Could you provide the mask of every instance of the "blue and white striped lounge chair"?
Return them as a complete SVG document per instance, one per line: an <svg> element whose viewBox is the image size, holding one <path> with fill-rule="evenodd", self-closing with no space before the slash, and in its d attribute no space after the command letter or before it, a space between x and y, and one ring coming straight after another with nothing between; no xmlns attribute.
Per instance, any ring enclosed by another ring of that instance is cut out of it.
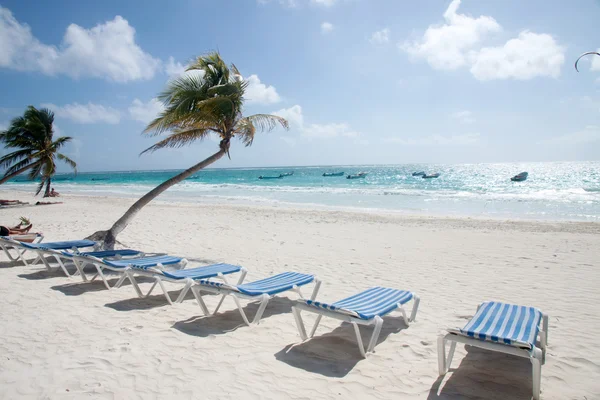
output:
<svg viewBox="0 0 600 400"><path fill-rule="evenodd" d="M192 291L199 305L207 317L211 314L202 298L201 292L206 292L223 295L212 315L217 313L226 296L231 296L234 300L241 315L244 321L248 326L258 324L269 301L274 295L288 291L294 291L303 299L300 287L310 283L315 282L312 294L311 299L315 298L322 282L313 275L294 272L285 272L264 279L239 285L233 285L216 281L200 280L192 287ZM249 321L240 303L239 299L244 299L256 301L260 299L260 304L258 309L252 322Z"/></svg>
<svg viewBox="0 0 600 400"><path fill-rule="evenodd" d="M137 250L127 249L120 249L116 250L107 250L84 252L75 251L71 252L67 251L59 251L47 252L52 255L53 255L62 269L66 271L65 265L62 260L72 261L75 266L77 271L74 275L80 275L83 281L87 282L88 278L84 272L84 267L92 260L97 258L100 259L111 259L134 258L141 258L146 256L145 253ZM95 279L98 276L94 276Z"/></svg>
<svg viewBox="0 0 600 400"><path fill-rule="evenodd" d="M148 254L140 253L134 250L125 250L138 253L132 257L125 257L117 254L115 258L109 257L100 258L93 253L74 253L62 252L62 257L72 260L76 267L84 282L92 282L99 276L107 289L118 288L121 286L125 279L129 278L127 271L135 265L139 267L152 267L177 266L182 268L188 263L184 258L160 254ZM104 272L106 270L117 273L120 277L113 287L111 287ZM87 277L83 269L88 264L92 264L96 269L96 273L92 278ZM139 296L144 297L135 279L130 279L131 282Z"/></svg>
<svg viewBox="0 0 600 400"><path fill-rule="evenodd" d="M440 376L445 375L449 369L457 342L481 348L513 355L528 358L532 362L533 392L533 399L540 399L541 365L545 363L545 357L548 338L548 316L536 308L495 302L485 302L480 305L474 317L461 329L448 329L448 333L441 335L438 339L438 359ZM451 342L447 357L445 349L446 342Z"/></svg>
<svg viewBox="0 0 600 400"><path fill-rule="evenodd" d="M19 259L27 266L29 265L24 256L25 251L30 251L35 253L37 257L30 265L34 265L41 261L48 270L52 270L52 268L44 257L46 255L56 256L56 251L69 249L75 252L82 248L91 248L97 246L96 242L89 240L80 240L53 242L30 243L18 241L6 238L3 238L1 242L6 253L8 253L7 249L3 246L12 246L12 248L16 249L19 255ZM70 275L63 265L59 263L64 273L68 276Z"/></svg>
<svg viewBox="0 0 600 400"><path fill-rule="evenodd" d="M136 260L132 260L132 264L125 272L139 297L144 298L148 297L156 286L160 286L167 301L172 305L175 303L181 303L192 286L195 281L203 279L217 278L228 284L225 275L241 272L237 285L242 283L247 273L246 269L240 266L222 263L215 264L193 268L174 270L166 270L160 266L138 265ZM154 278L155 281L149 291L144 295L141 291L135 278L136 275L144 276ZM163 282L167 282L181 284L186 284L180 292L176 300L172 300Z"/></svg>
<svg viewBox="0 0 600 400"><path fill-rule="evenodd" d="M18 261L21 257L27 250L20 247L16 247L10 240L20 242L24 239L28 239L28 242L33 243L39 243L43 241L44 236L39 233L33 233L31 234L13 235L6 237L0 235L0 247L11 261ZM13 255L11 254L10 250L15 250L13 251L17 254Z"/></svg>
<svg viewBox="0 0 600 400"><path fill-rule="evenodd" d="M416 319L420 298L412 292L382 287L374 287L357 294L336 302L328 304L312 300L298 300L292 309L301 339L305 341L313 337L322 317L325 316L351 323L354 328L360 353L364 358L369 353L373 352L383 324L382 317L396 310L400 311L407 326ZM319 314L309 335L307 335L300 311L307 311ZM375 325L370 341L366 350L365 350L358 325ZM403 305L413 299L413 305L410 318L408 318Z"/></svg>

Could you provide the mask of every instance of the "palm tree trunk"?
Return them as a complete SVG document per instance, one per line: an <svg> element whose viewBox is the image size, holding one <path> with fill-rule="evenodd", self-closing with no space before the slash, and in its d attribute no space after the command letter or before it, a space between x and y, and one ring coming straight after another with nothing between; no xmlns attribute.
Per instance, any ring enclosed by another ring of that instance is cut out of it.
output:
<svg viewBox="0 0 600 400"><path fill-rule="evenodd" d="M16 176L32 168L38 164L39 164L39 162L35 162L35 163L30 164L16 171L11 174L0 179L0 184L2 184Z"/></svg>
<svg viewBox="0 0 600 400"><path fill-rule="evenodd" d="M43 197L45 197L43 198L50 197L50 195L51 180L50 176L47 180L46 184L45 193Z"/></svg>
<svg viewBox="0 0 600 400"><path fill-rule="evenodd" d="M219 151L206 159L177 175L169 179L150 191L134 203L126 212L122 217L118 219L108 231L98 231L88 237L87 239L103 242L102 247L105 249L113 249L115 244L117 235L124 230L142 208L155 198L175 184L179 183L200 170L212 164L221 158L226 154L228 146L222 143Z"/></svg>

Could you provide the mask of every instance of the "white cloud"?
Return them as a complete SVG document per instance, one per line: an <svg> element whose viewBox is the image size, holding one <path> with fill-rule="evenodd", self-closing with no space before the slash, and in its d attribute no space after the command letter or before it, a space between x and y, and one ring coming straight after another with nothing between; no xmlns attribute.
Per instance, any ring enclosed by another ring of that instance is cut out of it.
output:
<svg viewBox="0 0 600 400"><path fill-rule="evenodd" d="M389 28L385 28L383 29L375 32L371 35L370 42L376 44L384 44L389 42L390 38L390 30Z"/></svg>
<svg viewBox="0 0 600 400"><path fill-rule="evenodd" d="M564 62L565 47L559 45L551 35L522 31L517 38L511 39L501 46L484 47L484 41L493 34L500 32L502 28L495 19L489 16L473 17L457 13L461 0L453 0L444 14L445 24L439 25L431 25L425 32L422 38L415 41L406 41L398 46L415 59L425 59L433 69L450 70L468 66L472 75L479 80L506 79L528 80L538 76L558 77Z"/></svg>
<svg viewBox="0 0 600 400"><path fill-rule="evenodd" d="M71 120L74 122L82 124L104 123L113 124L119 124L121 115L119 111L113 108L91 103L85 104L80 104L76 103L59 106L49 103L47 104L42 104L42 107L48 108L54 112L56 116Z"/></svg>
<svg viewBox="0 0 600 400"><path fill-rule="evenodd" d="M165 66L165 71L168 76L173 77L179 76L185 73L186 67L186 66L178 62L175 62L174 57L170 56Z"/></svg>
<svg viewBox="0 0 600 400"><path fill-rule="evenodd" d="M475 118L473 116L472 112L467 110L463 110L465 111L460 111L452 113L451 116L454 120L455 119L464 124L470 124L475 122Z"/></svg>
<svg viewBox="0 0 600 400"><path fill-rule="evenodd" d="M326 7L330 7L334 5L335 4L337 0L311 0L311 3L314 4Z"/></svg>
<svg viewBox="0 0 600 400"><path fill-rule="evenodd" d="M326 7L330 7L334 5L338 0L310 0L310 4L318 6ZM287 6L291 8L296 8L301 1L302 0L277 0L279 4ZM266 4L271 2L273 0L256 0L260 4Z"/></svg>
<svg viewBox="0 0 600 400"><path fill-rule="evenodd" d="M395 143L410 146L464 146L473 145L479 142L480 136L479 132L472 134L454 135L450 136L434 135L424 137L406 138L400 138L394 137L385 139L384 141L390 143Z"/></svg>
<svg viewBox="0 0 600 400"><path fill-rule="evenodd" d="M522 80L532 79L537 76L546 76L556 78L560 75L561 69L565 59L564 54L565 50L563 46L558 45L552 36L547 34L538 34L527 31L522 31L517 38L507 41L503 46L483 48L474 55L474 61L470 70L474 77L480 80L505 79L510 78Z"/></svg>
<svg viewBox="0 0 600 400"><path fill-rule="evenodd" d="M406 41L399 47L415 58L424 58L435 69L455 69L468 64L467 53L480 43L485 38L492 33L500 31L501 27L492 17L482 16L475 18L462 14L457 13L461 0L453 0L444 14L445 24L439 25L431 25L425 32L422 38L413 42Z"/></svg>
<svg viewBox="0 0 600 400"><path fill-rule="evenodd" d="M155 98L152 99L145 103L140 100L136 98L128 109L131 118L142 123L147 124L156 118L164 109L163 104Z"/></svg>
<svg viewBox="0 0 600 400"><path fill-rule="evenodd" d="M301 105L295 105L292 107L273 112L272 114L285 118L289 123L291 128L298 131L304 137L308 139L317 138L328 138L341 137L358 138L360 133L351 129L351 127L346 123L314 124L305 125Z"/></svg>
<svg viewBox="0 0 600 400"><path fill-rule="evenodd" d="M303 129L304 125L304 118L302 113L302 109L300 105L295 105L287 109L282 109L278 111L271 113L286 119L292 128Z"/></svg>
<svg viewBox="0 0 600 400"><path fill-rule="evenodd" d="M288 136L279 136L279 138L291 147L293 147L295 146L297 142L296 139L293 138Z"/></svg>
<svg viewBox="0 0 600 400"><path fill-rule="evenodd" d="M570 145L574 145L591 143L600 141L600 127L593 125L589 125L582 130L568 134L551 138L545 141L546 143L563 146Z"/></svg>
<svg viewBox="0 0 600 400"><path fill-rule="evenodd" d="M321 25L321 33L326 34L331 32L332 30L333 32L334 27L331 23L327 22L323 22Z"/></svg>
<svg viewBox="0 0 600 400"><path fill-rule="evenodd" d="M345 137L350 137L355 138L361 135L357 132L352 130L348 124L344 123L331 123L329 124L311 124L307 126L303 129L302 135L309 138L322 138Z"/></svg>
<svg viewBox="0 0 600 400"><path fill-rule="evenodd" d="M34 37L28 25L19 23L8 9L0 7L0 66L22 71L39 71L47 75L63 74L73 78L94 77L120 82L149 79L161 68L161 62L142 50L135 42L135 29L124 19L120 16L89 29L74 24L68 25L60 47L44 44Z"/></svg>
<svg viewBox="0 0 600 400"><path fill-rule="evenodd" d="M261 104L272 104L277 103L281 101L280 97L276 90L274 86L268 86L261 82L257 75L250 75L246 80L249 84L246 90L245 98L250 104L254 103Z"/></svg>

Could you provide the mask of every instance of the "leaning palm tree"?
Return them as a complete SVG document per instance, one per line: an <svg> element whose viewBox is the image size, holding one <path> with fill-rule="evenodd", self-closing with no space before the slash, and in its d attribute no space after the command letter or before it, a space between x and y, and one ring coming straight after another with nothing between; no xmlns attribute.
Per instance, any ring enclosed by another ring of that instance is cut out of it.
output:
<svg viewBox="0 0 600 400"><path fill-rule="evenodd" d="M73 138L69 137L60 137L55 140L53 139L54 129L53 125L54 115L50 110L44 108L39 110L30 105L21 117L13 119L8 129L0 133L0 142L8 149L18 149L0 158L0 168L5 168L5 174L0 180L1 184L20 174L28 171L29 178L33 180L40 178L40 182L37 188L36 195L40 193L45 185L45 192L44 197L48 197L50 193L51 181L56 172L56 159L63 161L76 172L76 162L58 151Z"/></svg>
<svg viewBox="0 0 600 400"><path fill-rule="evenodd" d="M216 52L197 58L186 70L195 72L185 74L169 83L167 89L158 96L166 109L146 127L143 133L154 136L167 133L166 137L141 153L143 154L165 148L179 148L206 138L212 134L216 134L220 140L218 151L209 157L157 186L134 203L121 218L116 221L109 230L96 232L87 238L102 242L102 247L109 249L114 247L117 235L123 231L141 209L151 201L172 186L183 181L190 176L220 159L229 152L231 139L237 137L247 146L252 145L256 131L272 131L278 124L288 130L288 122L283 118L274 115L258 114L244 117L242 113L245 91L248 85L234 65L228 66Z"/></svg>

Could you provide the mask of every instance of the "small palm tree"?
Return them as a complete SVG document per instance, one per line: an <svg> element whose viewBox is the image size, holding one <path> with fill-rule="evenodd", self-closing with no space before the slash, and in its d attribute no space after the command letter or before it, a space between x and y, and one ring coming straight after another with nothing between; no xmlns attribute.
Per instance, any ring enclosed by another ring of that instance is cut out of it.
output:
<svg viewBox="0 0 600 400"><path fill-rule="evenodd" d="M54 141L53 135L54 131L53 127L54 115L50 110L44 108L39 110L32 106L28 106L22 117L18 117L12 120L8 129L0 133L0 142L4 144L5 148L18 150L0 157L0 168L6 169L4 176L0 180L1 184L22 173L29 171L29 178L33 180L40 178L40 183L37 188L36 195L40 193L45 185L45 192L44 197L49 197L51 181L56 172L56 159L63 161L76 172L76 162L58 151L73 138L69 137L60 137Z"/></svg>
<svg viewBox="0 0 600 400"><path fill-rule="evenodd" d="M288 130L288 122L283 118L274 115L258 114L244 117L242 113L245 91L248 85L234 65L228 67L219 54L215 52L198 58L186 69L195 73L186 74L171 82L165 91L158 96L163 103L166 109L146 127L144 133L153 136L169 133L165 138L142 152L142 154L165 148L179 148L206 138L212 134L216 134L220 140L218 151L204 160L162 183L135 202L126 212L108 231L97 231L88 238L102 242L104 248L113 248L118 234L124 229L144 206L172 186L183 181L190 176L220 159L229 152L231 139L237 137L247 146L251 145L257 131L272 131L278 124Z"/></svg>

